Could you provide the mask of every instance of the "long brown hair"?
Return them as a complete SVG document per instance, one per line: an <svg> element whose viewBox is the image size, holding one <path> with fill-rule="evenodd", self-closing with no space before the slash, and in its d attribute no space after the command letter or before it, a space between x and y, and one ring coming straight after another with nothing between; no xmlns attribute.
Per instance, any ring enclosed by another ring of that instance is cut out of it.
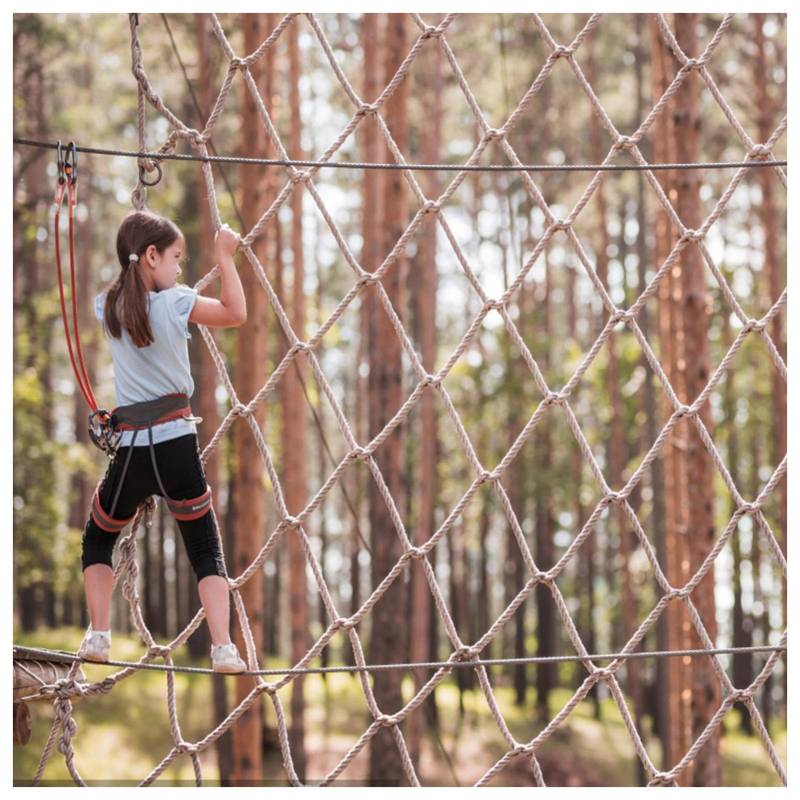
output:
<svg viewBox="0 0 800 800"><path fill-rule="evenodd" d="M137 262L129 260L133 253L141 260L148 247L153 244L160 254L182 235L180 229L170 220L148 211L132 211L123 219L117 234L116 247L121 270L113 284L107 289L104 316L105 326L112 337L120 339L124 325L136 347L148 347L154 340L148 317L148 292L140 274Z"/></svg>

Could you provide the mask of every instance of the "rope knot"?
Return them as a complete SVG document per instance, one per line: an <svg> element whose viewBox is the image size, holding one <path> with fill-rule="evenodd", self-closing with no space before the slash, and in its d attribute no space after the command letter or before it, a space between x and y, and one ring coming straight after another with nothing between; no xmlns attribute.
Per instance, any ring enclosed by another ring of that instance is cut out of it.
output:
<svg viewBox="0 0 800 800"><path fill-rule="evenodd" d="M237 402L230 411L235 416L239 416L246 417L249 413L246 406L242 404Z"/></svg>
<svg viewBox="0 0 800 800"><path fill-rule="evenodd" d="M357 113L358 116L365 116L369 114L375 114L378 110L378 106L374 103L368 103L362 102L359 107Z"/></svg>
<svg viewBox="0 0 800 800"><path fill-rule="evenodd" d="M762 331L766 326L763 320L759 320L754 318L750 318L744 327L744 331L748 333L752 331Z"/></svg>
<svg viewBox="0 0 800 800"><path fill-rule="evenodd" d="M506 306L503 301L499 299L491 299L486 301L486 306L487 310L495 310L499 312Z"/></svg>
<svg viewBox="0 0 800 800"><path fill-rule="evenodd" d="M359 279L356 284L359 288L366 285L375 284L380 280L374 273L364 273Z"/></svg>
<svg viewBox="0 0 800 800"><path fill-rule="evenodd" d="M425 553L422 547L416 546L411 546L407 552L410 558L418 559L423 557Z"/></svg>
<svg viewBox="0 0 800 800"><path fill-rule="evenodd" d="M638 143L633 137L625 135L621 135L617 140L615 146L620 150L633 148Z"/></svg>
<svg viewBox="0 0 800 800"><path fill-rule="evenodd" d="M689 58L684 64L684 68L688 71L700 69L705 63L699 59L695 58Z"/></svg>
<svg viewBox="0 0 800 800"><path fill-rule="evenodd" d="M614 314L610 318L611 325L615 325L621 322L627 322L630 318L630 314L628 310L617 309Z"/></svg>
<svg viewBox="0 0 800 800"><path fill-rule="evenodd" d="M396 724L397 720L393 715L389 715L382 713L374 720L382 727L388 727Z"/></svg>
<svg viewBox="0 0 800 800"><path fill-rule="evenodd" d="M455 658L459 661L468 661L473 659L478 656L478 651L472 646L466 646L466 645L457 649L454 653Z"/></svg>
<svg viewBox="0 0 800 800"><path fill-rule="evenodd" d="M356 446L348 455L349 460L359 460L366 459L369 455L368 450L361 446Z"/></svg>
<svg viewBox="0 0 800 800"><path fill-rule="evenodd" d="M687 405L683 405L677 410L676 414L678 418L689 417L693 416L695 412L692 406Z"/></svg>
<svg viewBox="0 0 800 800"><path fill-rule="evenodd" d="M175 749L178 753L183 754L189 753L189 754L197 752L197 746L196 744L184 741L182 741L175 745Z"/></svg>
<svg viewBox="0 0 800 800"><path fill-rule="evenodd" d="M549 406L556 405L561 403L563 398L561 394L557 392L553 391L549 391L545 397L543 401L544 405Z"/></svg>
<svg viewBox="0 0 800 800"><path fill-rule="evenodd" d="M593 675L597 677L598 684L601 680L607 680L611 675L608 668L598 668L594 670Z"/></svg>
<svg viewBox="0 0 800 800"><path fill-rule="evenodd" d="M484 135L484 139L488 142L500 139L504 136L504 132L502 129L492 128L488 128Z"/></svg>
<svg viewBox="0 0 800 800"><path fill-rule="evenodd" d="M287 515L283 520L286 527L299 527L301 523L298 517L291 515Z"/></svg>
<svg viewBox="0 0 800 800"><path fill-rule="evenodd" d="M311 347L308 342L302 341L298 341L292 348L293 354L301 352L306 353L310 352L312 348Z"/></svg>
<svg viewBox="0 0 800 800"><path fill-rule="evenodd" d="M338 617L333 623L335 628L337 629L346 630L353 626L352 625L350 618L344 617Z"/></svg>
<svg viewBox="0 0 800 800"><path fill-rule="evenodd" d="M567 219L563 218L554 218L552 225L553 229L557 231L560 230L566 230L569 226Z"/></svg>
<svg viewBox="0 0 800 800"><path fill-rule="evenodd" d="M424 213L432 213L430 212L438 213L441 207L438 201L429 199L424 202L423 208Z"/></svg>
<svg viewBox="0 0 800 800"><path fill-rule="evenodd" d="M52 687L52 694L60 699L68 699L73 696L82 694L82 689L81 687L74 678L63 678L54 683Z"/></svg>
<svg viewBox="0 0 800 800"><path fill-rule="evenodd" d="M422 387L427 387L438 388L441 383L441 377L437 374L433 374L429 373L423 378L421 383Z"/></svg>
<svg viewBox="0 0 800 800"><path fill-rule="evenodd" d="M605 497L604 502L608 505L614 505L619 503L625 499L621 492L615 491L609 491Z"/></svg>
<svg viewBox="0 0 800 800"><path fill-rule="evenodd" d="M479 476L479 484L487 483L494 480L494 476L492 472L487 470L482 470Z"/></svg>
<svg viewBox="0 0 800 800"><path fill-rule="evenodd" d="M748 160L761 159L768 157L769 153L769 150L767 146L763 144L756 144L751 150L748 154Z"/></svg>
<svg viewBox="0 0 800 800"><path fill-rule="evenodd" d="M743 514L747 515L752 514L756 512L760 509L760 505L756 502L743 502L739 507Z"/></svg>
<svg viewBox="0 0 800 800"><path fill-rule="evenodd" d="M155 644L149 647L147 651L148 656L156 657L165 658L170 655L170 648L167 646Z"/></svg>
<svg viewBox="0 0 800 800"><path fill-rule="evenodd" d="M700 241L704 235L701 231L686 228L680 237L681 241Z"/></svg>
<svg viewBox="0 0 800 800"><path fill-rule="evenodd" d="M247 59L239 57L235 57L230 60L230 68L235 70L239 69L244 70L248 67L249 63Z"/></svg>
<svg viewBox="0 0 800 800"><path fill-rule="evenodd" d="M675 782L668 772L666 773L656 773L652 779L647 783L648 787L657 787L674 786Z"/></svg>
<svg viewBox="0 0 800 800"><path fill-rule="evenodd" d="M568 58L572 56L574 52L574 48L562 45L558 45L552 52L551 57L555 59L559 58L564 57Z"/></svg>
<svg viewBox="0 0 800 800"><path fill-rule="evenodd" d="M735 702L745 702L750 696L746 689L736 689L730 693L729 697Z"/></svg>
<svg viewBox="0 0 800 800"><path fill-rule="evenodd" d="M420 37L421 39L426 40L433 37L441 36L442 32L437 27L429 25L423 31Z"/></svg>

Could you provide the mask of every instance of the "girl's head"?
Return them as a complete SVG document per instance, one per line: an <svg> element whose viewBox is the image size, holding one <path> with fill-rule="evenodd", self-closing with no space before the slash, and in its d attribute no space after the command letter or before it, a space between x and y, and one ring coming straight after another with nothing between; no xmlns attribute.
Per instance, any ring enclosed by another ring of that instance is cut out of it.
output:
<svg viewBox="0 0 800 800"><path fill-rule="evenodd" d="M148 211L133 211L124 218L118 230L116 245L121 271L107 293L105 309L105 323L110 334L116 338L120 338L123 324L135 345L141 347L148 346L153 340L148 315L148 292L172 288L181 272L179 261L185 249L185 241L180 229L170 220Z"/></svg>

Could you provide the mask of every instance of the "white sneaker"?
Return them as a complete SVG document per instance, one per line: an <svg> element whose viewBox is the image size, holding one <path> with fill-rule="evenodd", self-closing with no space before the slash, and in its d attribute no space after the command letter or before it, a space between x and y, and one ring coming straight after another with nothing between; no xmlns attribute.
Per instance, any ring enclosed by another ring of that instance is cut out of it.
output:
<svg viewBox="0 0 800 800"><path fill-rule="evenodd" d="M106 632L102 631L95 631L90 628L86 634L78 652L79 656L86 660L96 662L108 662L111 643L111 636L110 631Z"/></svg>
<svg viewBox="0 0 800 800"><path fill-rule="evenodd" d="M216 672L233 674L244 672L247 668L247 663L239 656L237 646L233 643L222 645L211 645L212 670Z"/></svg>

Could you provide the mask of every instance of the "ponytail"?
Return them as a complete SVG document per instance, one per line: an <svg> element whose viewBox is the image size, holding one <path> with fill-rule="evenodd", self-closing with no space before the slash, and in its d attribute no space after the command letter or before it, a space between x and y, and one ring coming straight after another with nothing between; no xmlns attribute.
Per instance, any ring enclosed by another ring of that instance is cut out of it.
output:
<svg viewBox="0 0 800 800"><path fill-rule="evenodd" d="M124 327L137 347L148 347L154 339L149 321L148 310L148 292L140 272L140 259L151 244L161 253L181 236L180 229L170 220L148 211L133 211L128 214L121 224L117 234L116 247L121 269L114 283L107 289L104 318L107 331L115 338L120 338Z"/></svg>

